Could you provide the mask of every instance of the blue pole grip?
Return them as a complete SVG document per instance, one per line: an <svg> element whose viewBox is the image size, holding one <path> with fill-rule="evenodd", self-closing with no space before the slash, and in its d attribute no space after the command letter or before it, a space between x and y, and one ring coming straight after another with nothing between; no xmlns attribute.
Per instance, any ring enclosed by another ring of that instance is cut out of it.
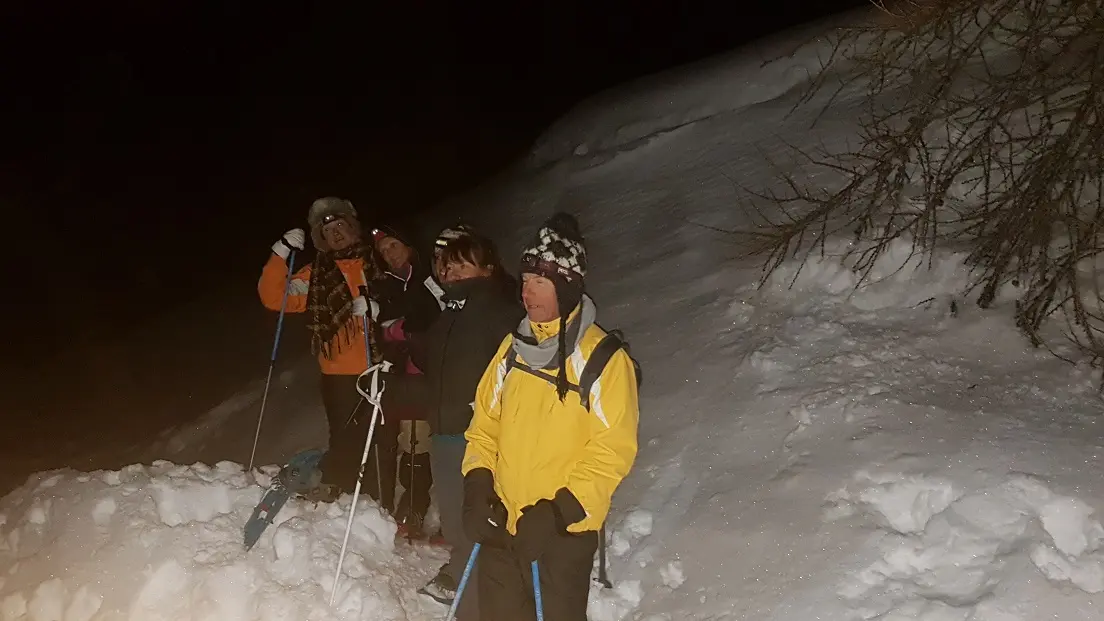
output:
<svg viewBox="0 0 1104 621"><path fill-rule="evenodd" d="M535 605L537 621L544 621L542 593L539 574L538 563L535 559L531 564L532 570L532 577L534 592Z"/></svg>
<svg viewBox="0 0 1104 621"><path fill-rule="evenodd" d="M291 250L288 259L288 271L283 298L277 324L273 348L271 354L270 361L273 365L276 359L282 328L282 324L284 319L293 271L294 271L295 251Z"/></svg>

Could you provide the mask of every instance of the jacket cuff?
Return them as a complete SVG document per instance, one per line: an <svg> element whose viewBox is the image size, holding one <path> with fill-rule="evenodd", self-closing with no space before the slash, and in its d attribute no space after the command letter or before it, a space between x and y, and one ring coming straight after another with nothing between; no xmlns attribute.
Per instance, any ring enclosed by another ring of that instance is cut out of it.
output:
<svg viewBox="0 0 1104 621"><path fill-rule="evenodd" d="M403 342L407 340L404 328L404 320L400 318L388 321L381 324L383 337L385 341L392 342Z"/></svg>
<svg viewBox="0 0 1104 621"><path fill-rule="evenodd" d="M559 515L562 518L564 527L566 527L582 521L587 517L587 513L581 504L572 492L565 487L558 490L553 501Z"/></svg>
<svg viewBox="0 0 1104 621"><path fill-rule="evenodd" d="M464 487L465 495L472 494L473 496L477 494L484 497L491 497L494 493L494 477L492 472L488 469L484 467L478 467L468 472L464 478Z"/></svg>

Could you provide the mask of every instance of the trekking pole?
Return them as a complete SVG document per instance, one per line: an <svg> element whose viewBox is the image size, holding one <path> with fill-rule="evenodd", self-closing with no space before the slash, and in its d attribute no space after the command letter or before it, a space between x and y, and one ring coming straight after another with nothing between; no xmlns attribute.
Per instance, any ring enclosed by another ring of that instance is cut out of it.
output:
<svg viewBox="0 0 1104 621"><path fill-rule="evenodd" d="M378 445L373 448L375 471L377 487L376 490L381 507L383 504L382 475L380 467L379 447ZM383 507L387 510L388 514L392 513L392 507Z"/></svg>
<svg viewBox="0 0 1104 621"><path fill-rule="evenodd" d="M337 588L357 505L362 486L364 468L366 463L377 422L381 413L380 399L386 387L380 387L379 375L381 368L385 368L389 364L385 362L374 366L365 371L360 377L371 373L371 382L370 395L360 392L373 406L373 413L363 451L349 515L336 571L331 592L330 603L332 605L336 597ZM359 384L358 377L358 391L361 391Z"/></svg>
<svg viewBox="0 0 1104 621"><path fill-rule="evenodd" d="M537 621L544 621L544 615L542 599L542 590L540 584L538 563L535 559L531 564L532 570L532 577L534 588L534 596Z"/></svg>
<svg viewBox="0 0 1104 621"><path fill-rule="evenodd" d="M381 398L385 388L380 386L379 374L382 368L385 372L390 365L386 361L376 365L370 365L357 379L356 384L357 390L365 400L373 405L373 411L362 455L346 528L331 590L330 605L332 606L335 600L341 571L362 485L364 469L372 443L374 432L382 411ZM371 356L368 328L369 324L369 318L365 316L364 321L366 353L370 364ZM360 380L367 374L371 374L371 385L369 394L364 393L360 385Z"/></svg>
<svg viewBox="0 0 1104 621"><path fill-rule="evenodd" d="M382 478L380 468L379 445L372 447L377 487L376 488L377 497L382 507L383 501ZM364 332L365 344L369 367L372 363L371 346L369 332L370 326L367 315L364 321ZM362 271L362 275L365 283L358 288L360 294L367 302L369 299L369 294L367 284L369 281L366 272ZM385 507L390 515L392 507ZM384 420L379 424L385 424Z"/></svg>
<svg viewBox="0 0 1104 621"><path fill-rule="evenodd" d="M276 329L269 367L266 380L250 458L247 470L252 470L267 401L268 394L276 360L277 354L290 288L290 284L294 270L295 250L291 250L288 256L287 269L287 277Z"/></svg>
<svg viewBox="0 0 1104 621"><path fill-rule="evenodd" d="M606 542L606 527L604 522L600 529L599 554L599 567L598 582L605 588L613 588L608 578L607 571Z"/></svg>
<svg viewBox="0 0 1104 621"><path fill-rule="evenodd" d="M465 590L481 547L481 543L475 543L473 547L458 586L456 595L450 608L445 621L453 621L461 598Z"/></svg>
<svg viewBox="0 0 1104 621"><path fill-rule="evenodd" d="M415 501L415 463L417 443L417 435L416 420L410 420L410 474L409 483L410 489L406 491L407 501L407 521L409 522L414 514L413 510ZM410 537L411 533L408 527L408 540Z"/></svg>

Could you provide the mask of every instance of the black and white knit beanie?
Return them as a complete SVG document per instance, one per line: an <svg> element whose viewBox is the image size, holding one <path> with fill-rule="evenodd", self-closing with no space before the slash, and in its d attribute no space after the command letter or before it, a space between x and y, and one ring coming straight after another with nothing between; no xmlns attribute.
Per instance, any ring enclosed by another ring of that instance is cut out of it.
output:
<svg viewBox="0 0 1104 621"><path fill-rule="evenodd" d="M568 390L568 382L566 374L567 358L567 317L581 301L584 290L584 280L587 269L587 260L584 242L578 222L575 217L564 212L557 212L542 225L534 241L522 253L521 274L532 273L549 279L555 284L560 317L560 328L558 338L558 347L560 366L556 384L558 396L562 402Z"/></svg>
<svg viewBox="0 0 1104 621"><path fill-rule="evenodd" d="M560 305L569 312L579 303L583 290L583 283L587 269L587 260L585 246L578 222L575 217L564 212L558 212L549 218L539 230L535 240L523 250L521 273L534 273L553 280L557 286L557 293L561 298Z"/></svg>

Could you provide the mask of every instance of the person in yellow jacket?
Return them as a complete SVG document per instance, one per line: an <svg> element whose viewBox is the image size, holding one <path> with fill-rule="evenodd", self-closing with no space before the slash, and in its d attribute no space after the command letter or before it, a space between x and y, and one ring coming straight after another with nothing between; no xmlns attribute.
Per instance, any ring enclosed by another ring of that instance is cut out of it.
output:
<svg viewBox="0 0 1104 621"><path fill-rule="evenodd" d="M349 200L326 196L314 201L307 215L311 238L317 251L314 261L296 271L289 282L287 260L292 250L303 251L307 234L301 229L292 229L274 244L258 284L259 297L266 308L279 312L286 294L286 313L307 313L312 350L317 355L322 374L322 394L329 430L328 450L319 465L324 490L319 497L325 500L335 499L342 492L353 493L370 415L365 406L350 423L350 416L361 400L356 385L357 378L368 366L363 324L365 316L370 314L373 321L378 313L378 305L360 295L360 286L369 285L379 272L372 246L364 243L356 211ZM369 332L374 362L380 361L373 329ZM370 487L369 494L378 499L378 490Z"/></svg>
<svg viewBox="0 0 1104 621"><path fill-rule="evenodd" d="M535 618L531 562L538 561L546 620L550 621L585 621L591 573L600 528L606 519L613 493L632 467L637 450L638 390L633 361L623 349L614 353L591 388L589 409L581 400L578 385L584 364L606 333L596 323L595 305L582 290L588 262L576 219L559 212L547 221L522 257L522 296L527 315L513 335L507 336L480 381L473 406L475 414L465 435L468 443L461 470L465 476L464 527L470 539L484 544L477 561L481 621L506 621Z"/></svg>

